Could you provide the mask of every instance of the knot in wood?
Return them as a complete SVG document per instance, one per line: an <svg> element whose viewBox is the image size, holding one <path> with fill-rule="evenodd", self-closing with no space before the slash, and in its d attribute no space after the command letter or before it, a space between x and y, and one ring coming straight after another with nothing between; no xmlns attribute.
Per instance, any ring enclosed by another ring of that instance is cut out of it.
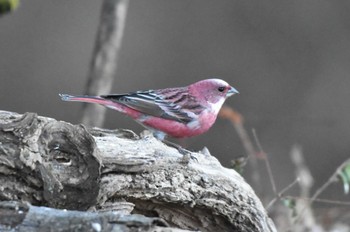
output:
<svg viewBox="0 0 350 232"><path fill-rule="evenodd" d="M51 206L70 209L85 209L94 204L98 193L100 176L100 162L98 158L98 152L93 138L86 130L83 126L74 126L68 123L53 121L45 125L39 138L40 147L43 160L41 165L40 170L44 183L44 197Z"/></svg>

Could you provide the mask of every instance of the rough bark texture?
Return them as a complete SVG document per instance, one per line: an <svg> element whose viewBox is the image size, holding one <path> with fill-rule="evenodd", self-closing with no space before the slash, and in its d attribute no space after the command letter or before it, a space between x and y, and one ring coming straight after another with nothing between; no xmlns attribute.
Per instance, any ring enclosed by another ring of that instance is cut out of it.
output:
<svg viewBox="0 0 350 232"><path fill-rule="evenodd" d="M66 216L78 216L83 222L88 217L94 217L101 227L101 231L110 231L112 227L110 217L115 211L119 215L111 221L119 226L120 214L126 220L130 220L128 230L132 224L141 231L173 231L177 230L163 227L167 226L189 230L214 231L275 231L274 225L254 192L241 176L233 170L224 168L205 148L202 152L183 156L177 150L158 141L150 133L144 133L139 137L129 130L105 130L97 128L87 129L80 125L72 125L68 123L38 116L32 113L21 115L15 113L0 111L0 202L0 219L4 213L16 215L16 207L12 206L6 211L8 205L20 203L4 201L27 201L33 205L72 210L89 211L98 212L75 212ZM18 231L23 231L23 222L30 220L36 225L40 225L35 216L24 213L24 219L17 224L10 224ZM46 213L54 219L62 210L45 209ZM43 207L25 206L21 205L28 211L37 210L42 211ZM4 220L0 220L0 225L5 226ZM71 220L74 225L78 221ZM62 226L67 225L66 220Z"/></svg>
<svg viewBox="0 0 350 232"><path fill-rule="evenodd" d="M32 206L24 203L16 202L4 201L0 203L0 231L12 231L35 232L62 231L82 231L86 232L109 231L147 231L152 232L169 231L185 231L183 230L175 230L164 228L167 224L165 221L158 218L151 218L136 214L128 215L118 212L103 212L99 213L95 212L66 211L43 207Z"/></svg>

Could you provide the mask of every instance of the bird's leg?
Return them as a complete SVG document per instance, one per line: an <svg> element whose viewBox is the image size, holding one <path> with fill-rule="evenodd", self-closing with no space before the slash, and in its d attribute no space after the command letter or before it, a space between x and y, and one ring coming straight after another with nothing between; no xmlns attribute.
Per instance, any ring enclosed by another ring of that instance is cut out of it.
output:
<svg viewBox="0 0 350 232"><path fill-rule="evenodd" d="M163 140L162 142L169 146L174 148L178 150L179 153L183 155L182 162L185 163L189 163L190 159L198 161L196 157L192 154L192 152L186 149L175 143L171 142L167 140Z"/></svg>
<svg viewBox="0 0 350 232"><path fill-rule="evenodd" d="M160 131L154 130L151 129L152 133L154 137L161 141L164 141L166 136L166 135L165 133Z"/></svg>
<svg viewBox="0 0 350 232"><path fill-rule="evenodd" d="M190 154L188 153L192 153L190 151L185 149L179 145L170 141L166 140L163 140L162 142L169 146L170 146L177 149L178 150L180 154L185 155Z"/></svg>
<svg viewBox="0 0 350 232"><path fill-rule="evenodd" d="M161 141L167 145L176 149L177 149L179 153L183 155L183 159L187 164L189 160L189 159L193 159L197 160L192 154L192 152L186 149L185 149L179 145L175 143L171 142L167 140L165 140L166 134L160 131L153 131L153 133L154 137Z"/></svg>

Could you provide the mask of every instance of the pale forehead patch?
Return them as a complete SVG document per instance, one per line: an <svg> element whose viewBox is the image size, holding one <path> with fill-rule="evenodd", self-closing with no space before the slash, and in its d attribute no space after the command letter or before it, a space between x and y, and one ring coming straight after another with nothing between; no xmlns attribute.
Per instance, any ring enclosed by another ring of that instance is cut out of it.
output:
<svg viewBox="0 0 350 232"><path fill-rule="evenodd" d="M208 79L210 80L216 84L219 85L225 86L229 85L226 81L219 79L217 79L213 78L215 79Z"/></svg>

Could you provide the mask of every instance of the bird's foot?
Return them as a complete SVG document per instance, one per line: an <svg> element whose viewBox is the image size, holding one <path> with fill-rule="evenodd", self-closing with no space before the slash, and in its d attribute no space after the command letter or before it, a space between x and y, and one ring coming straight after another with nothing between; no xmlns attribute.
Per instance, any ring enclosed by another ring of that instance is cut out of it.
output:
<svg viewBox="0 0 350 232"><path fill-rule="evenodd" d="M189 163L190 160L194 160L198 161L196 157L194 156L192 152L186 149L175 143L165 140L162 141L167 145L172 147L178 150L179 153L183 155L182 160L183 163Z"/></svg>

